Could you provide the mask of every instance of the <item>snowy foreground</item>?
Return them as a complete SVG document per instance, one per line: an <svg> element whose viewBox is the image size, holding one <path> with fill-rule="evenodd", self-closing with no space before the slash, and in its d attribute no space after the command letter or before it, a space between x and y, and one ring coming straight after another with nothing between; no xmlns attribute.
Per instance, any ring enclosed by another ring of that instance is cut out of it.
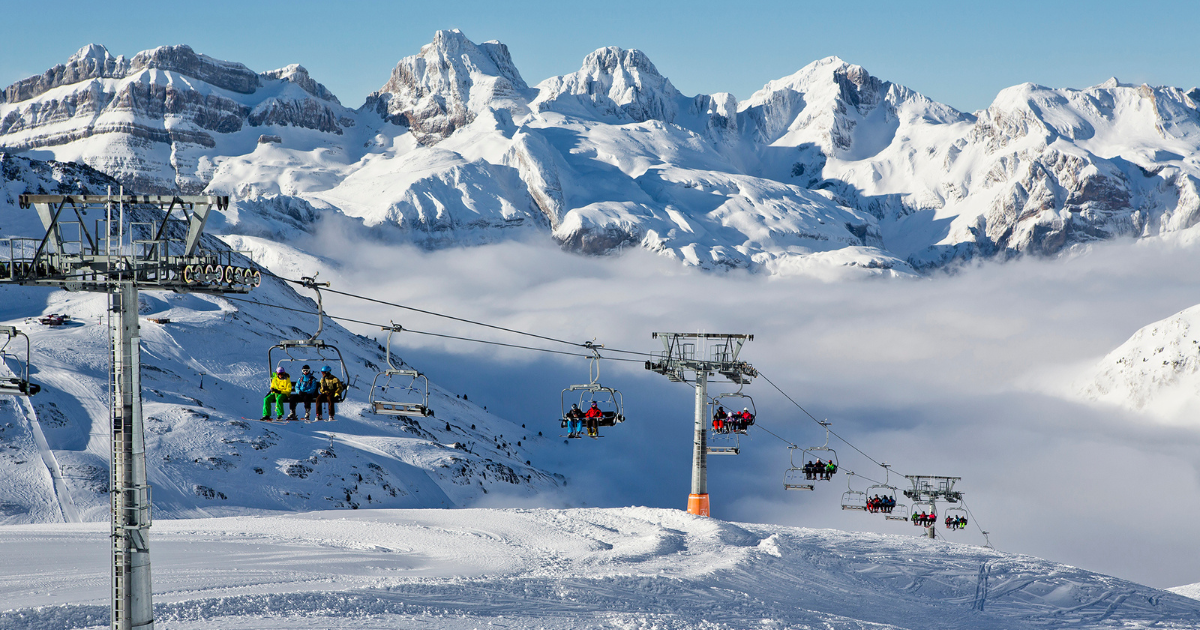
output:
<svg viewBox="0 0 1200 630"><path fill-rule="evenodd" d="M1200 601L1040 559L922 538L730 523L660 508L559 510L365 510L155 522L152 541L157 627L175 629L242 628L582 628L998 628L1200 628ZM5 593L0 628L65 628L107 627L107 526L101 523L0 526L0 592Z"/></svg>

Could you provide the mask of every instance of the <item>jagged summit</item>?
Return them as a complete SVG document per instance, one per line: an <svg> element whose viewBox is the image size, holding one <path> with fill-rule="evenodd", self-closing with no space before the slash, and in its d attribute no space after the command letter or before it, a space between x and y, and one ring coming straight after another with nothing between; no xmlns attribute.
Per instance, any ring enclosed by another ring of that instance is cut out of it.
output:
<svg viewBox="0 0 1200 630"><path fill-rule="evenodd" d="M53 149L62 160L84 162L144 192L197 193L208 184L213 168L209 155L240 155L254 149L260 136L276 137L281 128L300 128L339 136L355 124L352 111L344 109L329 90L311 78L302 66L295 64L259 75L241 63L220 60L194 51L187 45L164 46L136 53L132 58L114 56L101 44L89 44L72 55L66 64L57 65L41 75L24 79L5 89L0 108L0 151Z"/></svg>
<svg viewBox="0 0 1200 630"><path fill-rule="evenodd" d="M282 68L261 73L260 76L267 79L282 79L296 84L310 94L318 98L340 104L340 100L322 84L312 79L306 68L298 64L291 64Z"/></svg>
<svg viewBox="0 0 1200 630"><path fill-rule="evenodd" d="M81 48L69 58L66 64L59 64L42 74L20 80L7 87L0 95L0 103L11 103L30 99L58 86L71 84L95 78L123 77L128 71L129 63L123 56L113 57L103 45L92 43Z"/></svg>
<svg viewBox="0 0 1200 630"><path fill-rule="evenodd" d="M244 208L306 208L304 217L331 211L361 221L368 230L387 223L414 241L437 247L496 241L523 229L544 230L570 250L603 254L633 244L705 267L806 268L793 262L821 257L872 268L933 268L981 256L1052 255L1076 243L1118 236L1149 236L1189 228L1200 221L1200 169L1192 158L1200 149L1200 91L1107 82L1085 89L1054 89L1029 83L1007 88L985 111L963 113L834 55L766 84L742 103L727 92L684 97L641 50L605 47L586 55L578 71L527 86L503 43L475 43L459 30L442 30L416 53L397 62L387 82L356 111L347 110L299 64L260 73L177 46L155 48L126 59L96 44L84 47L63 64L7 88L0 104L0 151L47 150L58 160L82 162L145 192L208 192L241 194ZM279 213L263 213L264 226Z"/></svg>
<svg viewBox="0 0 1200 630"><path fill-rule="evenodd" d="M797 146L808 144L817 147L827 156L858 158L873 155L888 144L902 119L912 122L922 121L946 124L964 121L970 117L903 86L874 77L864 68L835 56L831 56L810 63L791 75L770 82L738 106L751 124L749 128L759 141Z"/></svg>
<svg viewBox="0 0 1200 630"><path fill-rule="evenodd" d="M559 111L563 113L589 115L627 121L642 122L653 119L673 123L679 111L678 101L682 96L666 77L661 75L645 53L637 49L626 50L616 47L605 47L586 56L579 71L571 74L550 78L538 85L539 94L533 106L539 111Z"/></svg>
<svg viewBox="0 0 1200 630"><path fill-rule="evenodd" d="M474 120L477 115L486 109L507 109L515 113L527 112L528 87L513 63L507 47L502 43L491 41L476 45L458 29L437 31L431 43L422 47L419 54L404 58L395 66L387 83L378 91L369 96L360 111L373 111L393 123L409 127L423 144L434 144Z"/></svg>

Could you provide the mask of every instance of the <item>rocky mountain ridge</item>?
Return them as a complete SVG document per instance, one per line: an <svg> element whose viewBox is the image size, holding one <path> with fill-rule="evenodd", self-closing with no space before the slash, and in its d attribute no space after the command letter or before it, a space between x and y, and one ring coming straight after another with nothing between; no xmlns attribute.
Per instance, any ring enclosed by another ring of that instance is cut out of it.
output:
<svg viewBox="0 0 1200 630"><path fill-rule="evenodd" d="M357 110L348 109L298 65L262 73L195 53L186 46L158 48L125 60L96 45L85 47L65 64L9 87L0 106L0 149L87 163L138 189L218 192L236 195L250 217L258 207L309 206L318 220L326 213L342 214L385 236L437 247L497 241L530 231L549 235L566 249L604 254L636 245L705 269L741 267L776 273L806 273L828 266L907 274L976 258L1057 254L1073 244L1118 237L1144 237L1188 229L1200 219L1200 113L1197 90L1107 83L1080 90L1023 84L1002 91L987 110L965 114L835 57L818 60L740 101L726 93L685 97L641 51L607 47L586 56L579 71L528 87L503 43L476 44L456 30L439 32L419 53L399 61L386 83Z"/></svg>

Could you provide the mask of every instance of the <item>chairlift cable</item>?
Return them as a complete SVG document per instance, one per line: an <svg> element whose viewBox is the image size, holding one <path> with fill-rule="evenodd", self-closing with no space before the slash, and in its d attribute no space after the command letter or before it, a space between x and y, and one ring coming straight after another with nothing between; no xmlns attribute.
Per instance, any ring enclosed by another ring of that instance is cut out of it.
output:
<svg viewBox="0 0 1200 630"><path fill-rule="evenodd" d="M509 328L469 319L445 314L400 304L326 287L324 291L379 304L452 320L515 334L522 335L577 347L590 347L585 343L574 342L543 335ZM605 348L605 351L643 356L653 356L652 353L624 350L612 348ZM304 285L304 281L291 279L268 272L264 272L268 275L290 283Z"/></svg>
<svg viewBox="0 0 1200 630"><path fill-rule="evenodd" d="M823 426L829 433L837 438L873 463L882 467L881 463L868 455L860 449L838 434L829 429L827 423L823 423L804 408L789 395L772 381L760 370L758 374L782 395L786 398L806 415L815 422Z"/></svg>
<svg viewBox="0 0 1200 630"><path fill-rule="evenodd" d="M593 358L593 356L578 353L492 341L443 334L404 328L405 332L422 335L439 337L505 347L585 358ZM253 300L223 296L224 299L295 312L308 314L312 314L312 311L261 302ZM380 323L366 321L345 317L330 315L326 312L325 316L331 319L376 327L382 327ZM640 362L639 360L610 357L599 357L605 360L632 362Z"/></svg>

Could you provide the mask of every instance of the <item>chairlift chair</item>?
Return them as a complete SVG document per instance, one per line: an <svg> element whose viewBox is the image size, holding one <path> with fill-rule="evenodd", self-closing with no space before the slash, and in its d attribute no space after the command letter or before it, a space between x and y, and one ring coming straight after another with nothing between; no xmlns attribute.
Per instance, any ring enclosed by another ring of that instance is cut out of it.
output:
<svg viewBox="0 0 1200 630"><path fill-rule="evenodd" d="M885 499L890 499L895 503L890 511L881 512L886 520L909 521L909 513L907 504L901 503L896 499L899 495L897 487L890 485L890 479L885 478L885 482L881 484L871 485L866 492L869 500L874 496L879 496ZM890 474L890 465L886 463L880 464L885 470L885 476Z"/></svg>
<svg viewBox="0 0 1200 630"><path fill-rule="evenodd" d="M373 379L369 397L370 410L377 415L414 417L427 417L434 416L433 410L429 408L429 385L427 377L415 369L402 367L398 368L392 363L390 350L393 333L403 331L402 327L392 323L391 327L382 327L388 334L385 358L387 369L378 372ZM407 377L412 380L401 391L414 392L423 397L421 403L384 400L380 396L385 395L394 377ZM386 381L381 386L378 382L381 377L386 377ZM418 385L418 380L424 384L423 390ZM405 362L401 361L401 367Z"/></svg>
<svg viewBox="0 0 1200 630"><path fill-rule="evenodd" d="M853 490L849 479L855 475L852 471L846 471L848 490L842 494L841 503L842 510L867 511L867 496L865 492Z"/></svg>
<svg viewBox="0 0 1200 630"><path fill-rule="evenodd" d="M31 346L29 337L13 326L0 326L0 335L5 338L3 345L0 345L0 363L4 356L12 356L21 363L21 369L19 373L14 372L14 377L0 377L0 395L29 396L37 394L40 390L40 385L29 382L29 373L31 354ZM8 350L9 346L16 337L24 337L26 346L25 360L21 361L15 354Z"/></svg>
<svg viewBox="0 0 1200 630"><path fill-rule="evenodd" d="M740 455L740 435L745 434L745 431L718 431L709 427L706 442L706 453L712 455ZM710 399L708 409L710 418L715 417L715 410L722 406L719 401L720 398L734 396L734 394L723 394ZM741 393L736 395L740 397Z"/></svg>
<svg viewBox="0 0 1200 630"><path fill-rule="evenodd" d="M945 517L946 518L956 519L960 517L966 519L968 516L966 510L960 507L948 507L943 518L943 525ZM958 527L945 527L949 531L956 531Z"/></svg>
<svg viewBox="0 0 1200 630"><path fill-rule="evenodd" d="M730 399L741 400L741 406L751 412L753 418L757 420L757 413L753 398L749 395L742 392L743 383L739 383L738 390L734 392L721 394L714 397L710 400L710 417L714 416L717 408L722 407L736 410L737 404L725 404L720 401L723 399ZM747 434L746 429L736 431L736 433Z"/></svg>
<svg viewBox="0 0 1200 630"><path fill-rule="evenodd" d="M937 520L937 510L935 501L914 501L910 512L911 516L910 520L914 526L921 526L920 520L916 518L920 513L924 512L932 517L932 521L936 526Z"/></svg>
<svg viewBox="0 0 1200 630"><path fill-rule="evenodd" d="M784 478L784 486L785 490L802 490L813 491L816 485L812 483L805 476L803 468L796 466L793 458L795 451L799 447L792 445L788 447L789 451L789 459L790 467L785 471Z"/></svg>
<svg viewBox="0 0 1200 630"><path fill-rule="evenodd" d="M836 451L828 446L830 432L829 427L831 423L827 421L818 421L826 430L826 439L824 445L807 448L802 451L802 461L805 462L811 461L807 458L814 457L820 461L832 461L836 467L840 467ZM819 473L813 481L829 481L832 479L822 479Z"/></svg>
<svg viewBox="0 0 1200 630"><path fill-rule="evenodd" d="M347 368L340 351L335 345L324 342L318 338L323 329L323 307L319 286L329 286L329 283L315 283L315 277L303 277L303 286L313 289L317 293L318 313L318 329L310 338L301 340L282 340L268 350L268 368L271 372L287 364L299 363L336 362L339 367L341 381L345 387L335 398L333 402L340 403L344 401L350 384ZM276 360L274 355L275 351L282 351L283 356ZM311 356L305 357L305 352Z"/></svg>
<svg viewBox="0 0 1200 630"><path fill-rule="evenodd" d="M600 356L598 350L604 346L586 341L585 345L593 354L589 364L589 383L571 385L561 391L560 398L560 424L563 429L568 429L570 404L577 404L580 410L585 411L594 401L603 415L597 420L597 427L611 427L625 421L623 410L623 395L619 390L603 386L599 381L599 364ZM572 403L567 402L568 393L572 398ZM578 391L577 403L575 396ZM587 419L580 419L586 423Z"/></svg>

